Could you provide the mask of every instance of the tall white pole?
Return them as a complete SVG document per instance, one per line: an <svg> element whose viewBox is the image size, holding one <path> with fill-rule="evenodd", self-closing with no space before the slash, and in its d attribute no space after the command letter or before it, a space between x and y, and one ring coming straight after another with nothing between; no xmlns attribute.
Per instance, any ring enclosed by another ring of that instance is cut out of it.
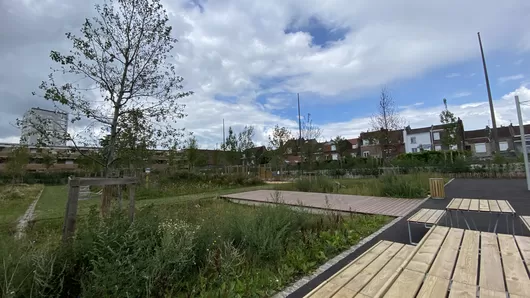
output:
<svg viewBox="0 0 530 298"><path fill-rule="evenodd" d="M522 117L521 109L520 106L519 97L515 95L515 100L517 111L520 130L521 142L523 154L525 170L526 174L527 185L527 189L530 190L530 170L528 162L528 156L526 144L526 139Z"/></svg>

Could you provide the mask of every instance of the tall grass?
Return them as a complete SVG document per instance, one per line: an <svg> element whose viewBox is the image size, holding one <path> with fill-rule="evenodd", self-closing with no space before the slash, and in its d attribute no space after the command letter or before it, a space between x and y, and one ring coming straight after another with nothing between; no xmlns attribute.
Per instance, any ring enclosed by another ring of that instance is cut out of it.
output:
<svg viewBox="0 0 530 298"><path fill-rule="evenodd" d="M384 174L377 178L359 179L343 179L333 180L321 175L312 179L303 178L299 179L292 184L280 185L276 188L284 190L294 190L308 192L336 193L370 196L409 198L422 198L428 195L429 187L429 178L436 176L436 174L428 173L415 173L406 175Z"/></svg>
<svg viewBox="0 0 530 298"><path fill-rule="evenodd" d="M324 215L313 215L294 211L283 206L255 207L237 205L218 200L199 201L180 204L148 207L139 211L133 225L129 224L126 214L115 210L109 218L101 220L96 209L80 220L75 240L71 246L61 246L47 238L31 239L34 234L30 230L26 241L15 242L11 239L0 239L0 260L4 265L0 272L0 297L48 297L52 296L111 297L177 296L196 297L258 297L269 296L299 275L307 273L324 261L367 236L389 220L388 217L359 215L343 217L334 214ZM46 234L39 231L39 238Z"/></svg>

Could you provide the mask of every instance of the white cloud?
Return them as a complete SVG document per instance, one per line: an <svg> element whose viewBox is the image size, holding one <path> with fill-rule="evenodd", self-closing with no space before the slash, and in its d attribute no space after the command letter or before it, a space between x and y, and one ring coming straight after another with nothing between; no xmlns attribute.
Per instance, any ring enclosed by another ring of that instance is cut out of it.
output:
<svg viewBox="0 0 530 298"><path fill-rule="evenodd" d="M472 95L472 92L464 91L460 92L459 92L452 95L451 97L454 98L468 97L468 96Z"/></svg>
<svg viewBox="0 0 530 298"><path fill-rule="evenodd" d="M518 74L516 75L501 77L498 79L500 83L504 83L510 81L514 81L524 79L525 76L522 74Z"/></svg>
<svg viewBox="0 0 530 298"><path fill-rule="evenodd" d="M449 73L451 74L447 74L446 77L447 78L453 78L461 76L461 74L459 73Z"/></svg>
<svg viewBox="0 0 530 298"><path fill-rule="evenodd" d="M411 105L399 106L397 107L400 109L407 109L417 107L424 105L424 102L418 102Z"/></svg>
<svg viewBox="0 0 530 298"><path fill-rule="evenodd" d="M511 50L512 44L520 44L519 51L530 50L530 37L521 42L522 35L528 37L526 24L520 21L530 17L525 0L512 0L509 5L501 5L495 0L484 0L478 8L475 3L453 0L433 2L415 0L393 1L377 1L359 0L353 5L347 0L323 1L317 0L291 0L250 1L240 0L208 1L203 3L204 10L182 8L189 7L189 0L163 1L169 12L175 36L180 40L175 49L177 71L184 79L185 89L194 91L195 95L185 99L187 117L177 124L196 133L203 146L213 147L222 140L222 118L237 131L245 125L256 125L256 141L265 142L267 133L274 124L297 128L296 115L276 115L294 103L276 95L267 97L268 93L280 94L302 92L315 93L314 100L329 103L331 94L336 98L351 98L391 82L417 77L424 73L465 61L476 56L476 31L487 32L484 37L488 51ZM8 0L1 3L7 7L0 12L0 34L15 41L12 46L3 40L0 46L0 64L11 71L0 78L5 90L0 85L0 104L7 107L12 102L28 106L35 105L29 94L49 72L48 50L62 47L64 32L73 30L83 22L83 17L92 14L87 1L73 0L67 6L57 1L24 1ZM311 45L312 37L307 33L301 32L286 34L284 30L292 23L303 24L311 17L316 18L331 28L350 28L345 38L325 48ZM366 117L354 122L321 124L326 134L356 137L358 131L367 128ZM221 95L235 98L234 102L229 103L214 99ZM0 129L0 139L13 138L12 134ZM256 98L265 95L265 103L257 104ZM406 108L407 115L422 109ZM13 115L3 119L3 124L13 120ZM432 112L434 116L429 122L436 121L438 112ZM483 17L468 18L477 14Z"/></svg>
<svg viewBox="0 0 530 298"><path fill-rule="evenodd" d="M515 61L514 64L515 65L521 65L524 61L524 59L519 59Z"/></svg>
<svg viewBox="0 0 530 298"><path fill-rule="evenodd" d="M469 74L470 77L474 77L476 74L477 73L473 73Z"/></svg>
<svg viewBox="0 0 530 298"><path fill-rule="evenodd" d="M489 110L489 105L487 101L482 101L457 105L448 104L448 109L463 120L464 126L466 130L470 130L483 128L490 123L491 118ZM518 95L521 101L530 100L530 89L523 86L516 90L505 95L494 101L494 105L497 123L498 126L502 125L517 124L516 110L514 102L514 96ZM323 136L326 140L337 135L342 135L348 137L358 137L360 132L370 130L370 117L360 117L347 122L331 123L322 126L324 132ZM401 116L406 120L407 124L414 128L431 126L439 123L439 114L444 108L443 104L438 106L418 109L408 109L401 112ZM530 105L526 106L522 104L522 112L525 124L530 123Z"/></svg>

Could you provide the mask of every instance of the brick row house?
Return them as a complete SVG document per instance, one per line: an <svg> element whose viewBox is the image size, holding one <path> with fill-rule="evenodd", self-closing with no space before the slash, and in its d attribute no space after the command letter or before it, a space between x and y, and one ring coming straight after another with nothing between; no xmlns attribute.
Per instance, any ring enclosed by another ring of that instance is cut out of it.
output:
<svg viewBox="0 0 530 298"><path fill-rule="evenodd" d="M409 125L403 131L403 137L406 153L416 153L425 150L433 150L437 151L446 150L464 150L464 140L465 138L463 122L458 118L455 131L455 143L449 148L443 141L446 131L448 125L444 124L412 129Z"/></svg>

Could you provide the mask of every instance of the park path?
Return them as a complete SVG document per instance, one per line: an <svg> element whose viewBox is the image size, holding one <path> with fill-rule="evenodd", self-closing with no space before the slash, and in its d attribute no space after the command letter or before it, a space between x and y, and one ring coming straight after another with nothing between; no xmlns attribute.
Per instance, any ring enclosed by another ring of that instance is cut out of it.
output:
<svg viewBox="0 0 530 298"><path fill-rule="evenodd" d="M44 189L44 186L41 191L39 193L36 198L30 205L23 216L19 219L16 229L15 239L21 239L24 235L25 237L25 230L27 226L29 221L33 220L34 216L35 208L38 201L41 196Z"/></svg>
<svg viewBox="0 0 530 298"><path fill-rule="evenodd" d="M307 192L285 191L279 191L280 199L276 198L276 190L259 190L225 195L221 197L226 199L257 202L262 203L280 203L293 206L303 206L309 208L324 209L336 211L384 215L399 217L404 216L416 208L422 203L422 199L407 199L367 196L319 193Z"/></svg>

